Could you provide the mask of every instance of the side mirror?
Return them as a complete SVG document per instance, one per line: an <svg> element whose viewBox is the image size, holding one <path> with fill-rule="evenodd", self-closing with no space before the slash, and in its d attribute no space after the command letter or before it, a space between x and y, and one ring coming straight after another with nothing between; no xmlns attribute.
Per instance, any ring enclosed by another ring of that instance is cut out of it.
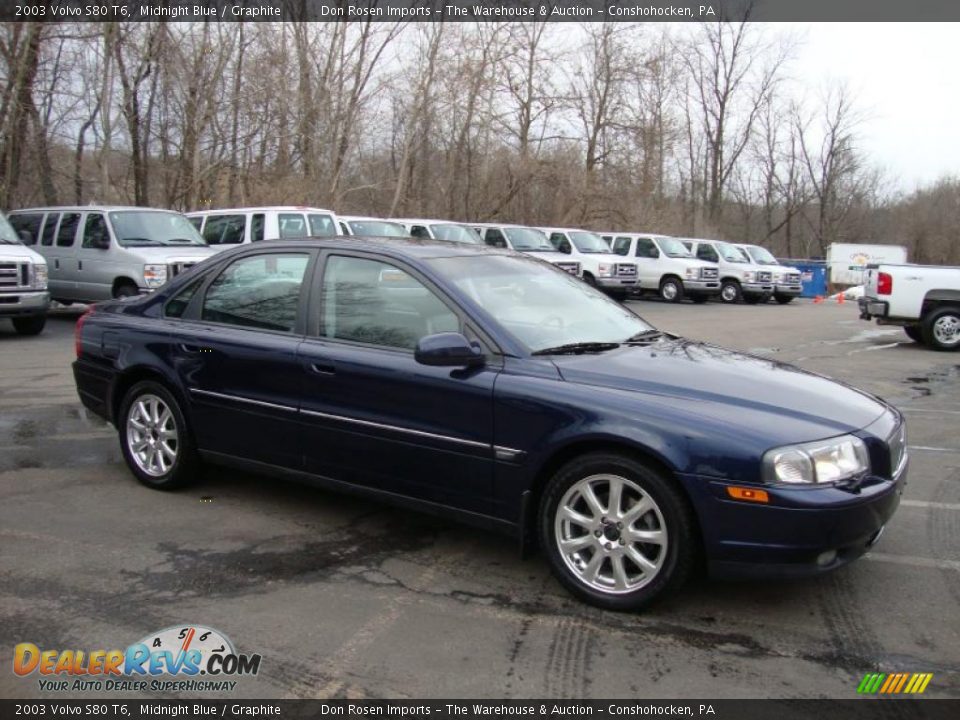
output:
<svg viewBox="0 0 960 720"><path fill-rule="evenodd" d="M24 229L18 230L18 236L20 240L23 245L34 245L34 239L33 234L29 231Z"/></svg>
<svg viewBox="0 0 960 720"><path fill-rule="evenodd" d="M444 332L423 337L418 342L415 349L415 359L418 363L430 366L453 367L476 366L484 363L484 358L479 346L470 342L467 338L460 333L454 332Z"/></svg>

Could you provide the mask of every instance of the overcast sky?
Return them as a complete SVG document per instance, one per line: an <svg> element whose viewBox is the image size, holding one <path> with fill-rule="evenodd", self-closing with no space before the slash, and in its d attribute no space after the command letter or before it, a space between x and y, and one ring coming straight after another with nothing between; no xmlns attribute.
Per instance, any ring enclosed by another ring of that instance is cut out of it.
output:
<svg viewBox="0 0 960 720"><path fill-rule="evenodd" d="M795 24L794 28L803 41L797 50L793 74L813 94L828 79L846 80L855 92L857 105L867 116L860 133L862 147L874 161L899 179L899 188L906 191L946 174L960 176L960 24L894 23L818 23L814 24Z"/></svg>

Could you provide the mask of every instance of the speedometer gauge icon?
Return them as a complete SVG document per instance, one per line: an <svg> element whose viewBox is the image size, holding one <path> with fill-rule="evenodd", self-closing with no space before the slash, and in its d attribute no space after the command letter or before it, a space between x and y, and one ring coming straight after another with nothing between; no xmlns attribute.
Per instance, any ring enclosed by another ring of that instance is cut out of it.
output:
<svg viewBox="0 0 960 720"><path fill-rule="evenodd" d="M200 653L200 661L195 664L200 667L206 667L211 656L216 655L226 656L236 654L233 644L226 636L216 629L201 625L180 625L170 627L144 637L139 642L147 647L152 652L170 652L173 657L185 657L187 652L194 651Z"/></svg>

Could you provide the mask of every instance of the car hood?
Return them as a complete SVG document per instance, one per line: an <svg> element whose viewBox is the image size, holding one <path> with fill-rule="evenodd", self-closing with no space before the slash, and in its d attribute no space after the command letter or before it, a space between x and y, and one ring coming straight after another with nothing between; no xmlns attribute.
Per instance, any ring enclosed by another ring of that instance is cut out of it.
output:
<svg viewBox="0 0 960 720"><path fill-rule="evenodd" d="M32 250L28 247L21 244L14 244L0 243L0 261L15 261L24 262L29 261L38 264L43 264L47 262L41 255Z"/></svg>
<svg viewBox="0 0 960 720"><path fill-rule="evenodd" d="M560 262L569 263L579 263L579 260L563 253L552 251L520 251L525 254L551 263L556 263Z"/></svg>
<svg viewBox="0 0 960 720"><path fill-rule="evenodd" d="M597 354L551 356L565 381L649 395L652 404L675 409L680 403L689 411L734 425L740 423L754 430L768 429L774 435L784 434L796 442L819 439L863 429L885 412L886 406L873 396L846 385L783 363L681 338L668 338L648 345L627 346Z"/></svg>

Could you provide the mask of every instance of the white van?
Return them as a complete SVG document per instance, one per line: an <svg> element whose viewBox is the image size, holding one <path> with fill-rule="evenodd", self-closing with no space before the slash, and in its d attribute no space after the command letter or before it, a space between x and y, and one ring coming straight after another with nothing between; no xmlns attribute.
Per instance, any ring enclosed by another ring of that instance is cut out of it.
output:
<svg viewBox="0 0 960 720"><path fill-rule="evenodd" d="M401 223L380 218L360 216L352 216L340 215L339 220L340 234L347 236L392 237L407 238L411 236L408 231Z"/></svg>
<svg viewBox="0 0 960 720"><path fill-rule="evenodd" d="M697 303L701 303L720 293L719 271L716 265L696 259L688 248L678 239L662 235L646 233L606 233L601 237L610 243L612 252L618 256L629 258L636 261L638 276L637 290L641 293L645 291L656 292L665 302L680 302L686 297Z"/></svg>
<svg viewBox="0 0 960 720"><path fill-rule="evenodd" d="M781 264L767 249L757 245L747 244L737 244L738 248L745 252L756 264L770 267L773 274L774 291L773 298L780 304L787 304L802 294L802 276L799 269Z"/></svg>
<svg viewBox="0 0 960 720"><path fill-rule="evenodd" d="M716 265L719 271L720 289L720 299L726 303L738 303L742 301L752 304L768 301L774 292L773 273L769 268L755 264L746 253L730 243L714 240L683 238L682 242L693 254L696 258Z"/></svg>
<svg viewBox="0 0 960 720"><path fill-rule="evenodd" d="M484 244L476 229L466 224L441 220L398 218L392 218L393 222L401 223L411 237L472 244Z"/></svg>
<svg viewBox="0 0 960 720"><path fill-rule="evenodd" d="M95 302L112 298L132 296L152 291L183 270L216 254L220 250L208 246L188 219L182 214L168 210L125 206L63 206L20 209L9 213L10 222L17 229L24 241L47 260L51 299L68 304L74 302Z"/></svg>
<svg viewBox="0 0 960 720"><path fill-rule="evenodd" d="M321 236L334 236L338 235L337 216L331 211L313 207L271 206L208 210L189 212L187 216L210 246L233 245L275 239L285 239Z"/></svg>
<svg viewBox="0 0 960 720"><path fill-rule="evenodd" d="M577 260L581 264L583 280L592 286L601 288L613 294L625 297L637 285L637 267L635 262L624 262L622 257L613 253L600 236L590 231L572 228L541 228L551 244L557 251Z"/></svg>
<svg viewBox="0 0 960 720"><path fill-rule="evenodd" d="M18 335L36 335L43 331L49 302L47 264L43 257L22 244L21 235L0 214L0 318L10 318ZM22 237L28 239L30 234L23 232Z"/></svg>
<svg viewBox="0 0 960 720"><path fill-rule="evenodd" d="M546 262L550 263L571 274L582 277L582 268L579 262L573 261L565 255L557 252L549 242L545 234L540 229L516 225L492 223L472 223L471 225L481 236L485 244L493 247L506 248L516 251L530 254Z"/></svg>

